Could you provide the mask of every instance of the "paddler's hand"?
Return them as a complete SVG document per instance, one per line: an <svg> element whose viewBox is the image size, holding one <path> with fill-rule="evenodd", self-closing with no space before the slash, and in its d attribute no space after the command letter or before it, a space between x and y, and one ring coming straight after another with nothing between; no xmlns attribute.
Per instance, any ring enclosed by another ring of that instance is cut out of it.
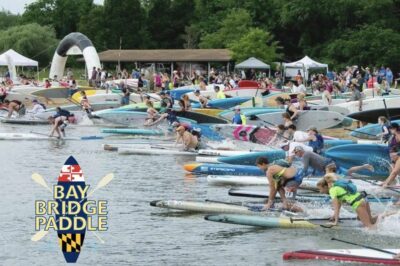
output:
<svg viewBox="0 0 400 266"><path fill-rule="evenodd" d="M270 209L271 209L272 205L273 204L269 202L268 204L267 202L261 210L262 211L266 211Z"/></svg>
<svg viewBox="0 0 400 266"><path fill-rule="evenodd" d="M337 226L338 222L336 221L334 222L330 222L326 223L326 225L333 226Z"/></svg>

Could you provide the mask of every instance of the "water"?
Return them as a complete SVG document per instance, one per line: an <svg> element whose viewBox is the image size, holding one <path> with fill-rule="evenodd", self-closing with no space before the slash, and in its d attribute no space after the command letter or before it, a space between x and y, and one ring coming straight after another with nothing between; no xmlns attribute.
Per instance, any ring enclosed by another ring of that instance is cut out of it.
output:
<svg viewBox="0 0 400 266"><path fill-rule="evenodd" d="M64 265L65 262L58 245L56 233L52 231L38 243L29 240L34 233L34 201L38 199L51 199L49 192L31 180L31 173L37 172L44 176L48 184L55 184L61 166L70 154L75 157L85 173L86 181L93 186L105 175L112 172L115 176L114 180L107 186L95 192L93 199L108 199L109 215L109 231L97 234L106 242L102 245L92 232L87 232L81 255L78 260L78 265L328 265L338 265L333 262L311 261L282 261L283 252L302 249L341 248L356 248L351 246L329 240L334 237L383 248L398 247L399 228L398 219L385 224L384 228L390 228L389 234L370 233L363 230L342 231L333 229L309 230L302 229L292 230L263 230L258 228L207 222L201 214L188 214L150 207L148 202L159 199L168 199L237 201L241 199L229 197L227 193L228 188L208 186L205 177L186 177L181 165L192 160L188 158L165 156L120 156L115 153L102 151L101 144L112 142L128 142L127 140L117 141L96 140L92 141L0 141L0 166L2 170L0 181L0 224L3 230L0 236L0 265ZM67 128L67 134L78 136L98 134L99 129L95 127ZM13 127L1 125L0 132L29 132L32 128L24 127ZM37 132L48 132L48 126L33 128Z"/></svg>

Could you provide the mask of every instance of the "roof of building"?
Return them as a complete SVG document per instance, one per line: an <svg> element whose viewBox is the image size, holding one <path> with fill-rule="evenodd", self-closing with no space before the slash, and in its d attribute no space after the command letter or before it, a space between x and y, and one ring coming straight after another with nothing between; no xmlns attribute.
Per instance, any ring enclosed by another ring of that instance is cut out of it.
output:
<svg viewBox="0 0 400 266"><path fill-rule="evenodd" d="M107 50L99 53L100 61L105 62L115 62L119 61L124 62L224 62L233 61L229 50L227 49L158 49L156 50Z"/></svg>

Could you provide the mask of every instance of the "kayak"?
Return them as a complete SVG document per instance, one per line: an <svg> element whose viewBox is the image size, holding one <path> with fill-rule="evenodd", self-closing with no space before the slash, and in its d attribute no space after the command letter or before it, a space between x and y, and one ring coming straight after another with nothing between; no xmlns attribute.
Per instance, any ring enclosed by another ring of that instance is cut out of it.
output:
<svg viewBox="0 0 400 266"><path fill-rule="evenodd" d="M129 155L171 155L192 156L196 156L197 154L196 152L184 151L180 150L176 148L175 149L171 148L150 147L150 148L145 149L141 148L118 148L118 154Z"/></svg>
<svg viewBox="0 0 400 266"><path fill-rule="evenodd" d="M103 128L105 129L101 129L101 133L118 134L139 135L164 135L164 133L162 131L150 129L133 129L127 128L123 129L115 128Z"/></svg>
<svg viewBox="0 0 400 266"><path fill-rule="evenodd" d="M393 255L379 251L374 250L370 249L329 249L325 250L302 250L283 253L283 260L293 260L297 259L308 260L325 260L341 262L359 262L365 264L397 265L400 265L400 261L396 259L393 259ZM386 251L396 254L400 253L400 249L383 249Z"/></svg>
<svg viewBox="0 0 400 266"><path fill-rule="evenodd" d="M258 198L269 199L269 193L267 189L260 190L248 189L238 189L232 188L227 192L231 196L245 197L254 198ZM330 196L320 194L312 195L306 194L308 195L296 194L296 201L307 202L313 201L324 202L330 202ZM383 197L367 196L368 202L379 203L396 202L398 199L395 197ZM276 199L280 199L280 195L276 195Z"/></svg>
<svg viewBox="0 0 400 266"><path fill-rule="evenodd" d="M150 206L170 209L188 211L192 212L211 213L224 213L247 214L267 214L267 212L261 212L260 210L263 204L252 204L252 207L226 203L214 202L191 201L169 200L158 200L150 202Z"/></svg>
<svg viewBox="0 0 400 266"><path fill-rule="evenodd" d="M326 225L328 218L322 218L317 220L284 218L279 217L267 216L244 215L234 214L218 214L216 215L209 215L205 216L205 220L216 222L234 224L251 226L255 226L267 228L299 228L314 229L322 227L323 228L349 228L360 227L361 223L355 220L344 220L337 226L333 226Z"/></svg>
<svg viewBox="0 0 400 266"><path fill-rule="evenodd" d="M256 166L239 165L221 164L199 163L184 164L184 169L189 172L196 174L219 175L246 175L263 176L266 174Z"/></svg>

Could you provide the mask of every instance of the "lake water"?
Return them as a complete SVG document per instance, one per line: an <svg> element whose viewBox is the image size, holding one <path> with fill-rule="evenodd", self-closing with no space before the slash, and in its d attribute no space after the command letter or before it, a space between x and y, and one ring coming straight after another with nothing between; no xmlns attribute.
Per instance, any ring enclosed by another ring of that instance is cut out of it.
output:
<svg viewBox="0 0 400 266"><path fill-rule="evenodd" d="M78 260L78 265L338 265L334 262L312 261L282 261L283 252L302 249L355 248L355 247L329 240L334 237L382 248L399 248L400 227L397 222L385 226L385 233L378 234L359 229L343 231L333 229L309 230L302 229L290 230L264 230L257 228L209 222L205 221L202 214L187 214L148 206L150 201L160 199L202 200L209 199L225 201L236 201L241 199L228 196L228 187L220 187L208 186L205 177L186 177L182 165L193 158L166 156L124 156L102 150L102 143L140 142L143 140L95 140L93 141L0 141L0 165L2 172L0 180L0 223L2 230L0 237L0 265L64 265L65 261L59 247L56 233L52 231L39 242L32 242L30 239L34 233L34 202L39 199L50 200L53 196L46 190L31 179L32 173L40 173L46 180L48 184L55 184L62 165L71 154L75 157L85 174L86 182L94 186L104 176L109 173L114 173L115 177L111 183L95 192L93 199L108 199L109 214L108 218L109 230L98 234L106 243L101 244L93 233L87 232L81 254ZM70 128L66 129L69 135L78 136L99 134L99 128L93 127ZM0 132L28 132L34 127L15 127L0 125ZM33 129L38 132L49 132L49 126L40 126Z"/></svg>

